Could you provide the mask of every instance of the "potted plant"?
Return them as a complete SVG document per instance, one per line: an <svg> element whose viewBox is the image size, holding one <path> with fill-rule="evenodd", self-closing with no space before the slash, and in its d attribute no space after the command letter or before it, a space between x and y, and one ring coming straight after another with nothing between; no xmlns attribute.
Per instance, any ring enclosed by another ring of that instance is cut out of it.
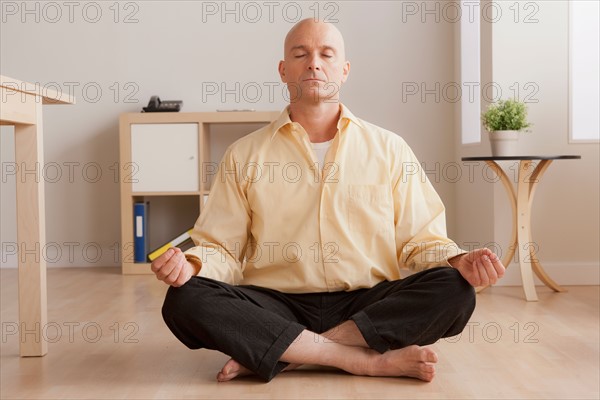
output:
<svg viewBox="0 0 600 400"><path fill-rule="evenodd" d="M517 142L520 131L532 125L527 122L527 110L524 103L511 98L506 100L501 100L496 103L489 105L487 110L482 116L483 125L489 133L493 156L513 156L517 154Z"/></svg>

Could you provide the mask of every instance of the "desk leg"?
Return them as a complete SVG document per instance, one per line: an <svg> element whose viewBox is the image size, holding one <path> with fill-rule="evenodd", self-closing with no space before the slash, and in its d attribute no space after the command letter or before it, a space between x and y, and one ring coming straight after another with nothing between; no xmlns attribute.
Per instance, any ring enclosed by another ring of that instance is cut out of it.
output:
<svg viewBox="0 0 600 400"><path fill-rule="evenodd" d="M530 215L531 207L530 196L530 186L531 176L528 172L532 164L531 160L522 160L519 165L517 192L517 213L519 256L522 282L524 291L527 301L537 301L538 299L533 278L532 265L531 259L535 256L532 252L533 244L531 240Z"/></svg>
<svg viewBox="0 0 600 400"><path fill-rule="evenodd" d="M21 170L16 183L17 205L17 234L19 250L19 259L18 263L19 275L18 279L20 332L20 356L44 356L47 352L47 343L41 334L47 323L46 266L42 250L45 245L45 218L44 195L44 181L41 173L43 165L42 104L40 100L36 105L36 125L15 125L15 158L17 166Z"/></svg>

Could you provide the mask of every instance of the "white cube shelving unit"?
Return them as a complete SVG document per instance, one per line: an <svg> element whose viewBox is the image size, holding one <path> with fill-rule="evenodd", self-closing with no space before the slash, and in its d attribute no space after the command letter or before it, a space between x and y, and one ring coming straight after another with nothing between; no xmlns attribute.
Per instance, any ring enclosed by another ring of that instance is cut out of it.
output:
<svg viewBox="0 0 600 400"><path fill-rule="evenodd" d="M203 176L204 166L220 161L221 154L211 154L211 139L215 141L212 147L221 152L234 140L227 130L235 126L238 135L246 134L276 119L280 112L205 112L183 113L128 113L120 115L120 166L121 230L121 257L123 274L151 274L150 262L138 263L133 262L134 242L133 204L137 201L149 202L148 221L150 240L148 252L166 242L193 225L203 207L204 200L210 191L211 177Z"/></svg>

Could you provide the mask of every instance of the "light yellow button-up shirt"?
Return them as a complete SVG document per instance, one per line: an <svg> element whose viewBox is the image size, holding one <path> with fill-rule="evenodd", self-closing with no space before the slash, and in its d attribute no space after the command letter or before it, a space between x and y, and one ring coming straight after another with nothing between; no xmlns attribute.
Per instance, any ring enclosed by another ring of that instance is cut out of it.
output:
<svg viewBox="0 0 600 400"><path fill-rule="evenodd" d="M276 121L238 140L228 148L221 162L204 209L195 225L192 237L197 246L185 252L187 259L201 260L202 266L199 275L233 284L249 284L294 293L346 291L372 287L381 281L399 279L402 266L417 270L445 264L447 259L464 252L446 236L445 208L409 146L398 135L357 118L342 104L336 133L321 171L307 134L300 124L292 122L289 117L289 107L284 110Z"/></svg>

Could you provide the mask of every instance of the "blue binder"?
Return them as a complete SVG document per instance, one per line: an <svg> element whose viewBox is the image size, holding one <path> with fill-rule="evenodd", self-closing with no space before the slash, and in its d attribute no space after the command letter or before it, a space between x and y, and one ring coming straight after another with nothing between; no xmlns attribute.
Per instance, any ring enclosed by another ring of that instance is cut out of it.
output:
<svg viewBox="0 0 600 400"><path fill-rule="evenodd" d="M134 204L134 262L146 262L146 257L148 245L147 216L147 207L146 203L141 202Z"/></svg>

